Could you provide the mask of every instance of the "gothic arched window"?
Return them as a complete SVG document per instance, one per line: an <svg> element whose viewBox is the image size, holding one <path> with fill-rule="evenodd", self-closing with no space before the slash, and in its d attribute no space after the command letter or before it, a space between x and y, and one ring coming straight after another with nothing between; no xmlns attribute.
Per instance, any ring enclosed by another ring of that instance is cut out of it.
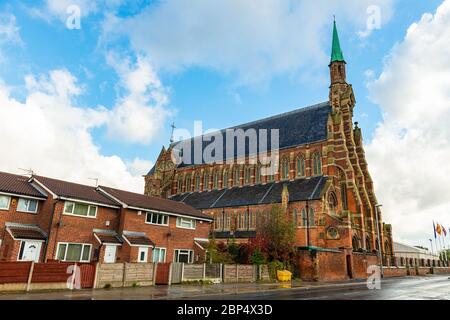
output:
<svg viewBox="0 0 450 320"><path fill-rule="evenodd" d="M354 251L358 250L359 248L359 241L357 236L355 236L357 235L353 236L352 241L352 246Z"/></svg>
<svg viewBox="0 0 450 320"><path fill-rule="evenodd" d="M240 184L240 170L239 166L237 166L234 168L233 181L233 185L235 186L239 186Z"/></svg>
<svg viewBox="0 0 450 320"><path fill-rule="evenodd" d="M218 189L219 183L218 184L219 180L219 175L217 171L214 171L213 176L213 189Z"/></svg>
<svg viewBox="0 0 450 320"><path fill-rule="evenodd" d="M191 190L191 176L189 173L186 178L186 189L185 187L186 192L192 191Z"/></svg>
<svg viewBox="0 0 450 320"><path fill-rule="evenodd" d="M299 210L295 209L293 211L293 224L297 227L299 222L298 211Z"/></svg>
<svg viewBox="0 0 450 320"><path fill-rule="evenodd" d="M177 193L182 193L183 179L181 176L178 178L177 189Z"/></svg>
<svg viewBox="0 0 450 320"><path fill-rule="evenodd" d="M322 175L322 164L321 155L319 152L315 152L312 159L313 169L313 175L315 176Z"/></svg>
<svg viewBox="0 0 450 320"><path fill-rule="evenodd" d="M200 175L198 172L195 176L195 191L200 191Z"/></svg>
<svg viewBox="0 0 450 320"><path fill-rule="evenodd" d="M222 184L223 188L227 188L228 186L228 171L229 170L225 169L223 175L223 179Z"/></svg>
<svg viewBox="0 0 450 320"><path fill-rule="evenodd" d="M281 179L285 180L288 179L289 179L289 159L287 158L283 158L281 165Z"/></svg>
<svg viewBox="0 0 450 320"><path fill-rule="evenodd" d="M328 202L329 212L331 215L335 215L336 214L337 206L337 200L335 195L334 192L330 192L329 196L328 197Z"/></svg>
<svg viewBox="0 0 450 320"><path fill-rule="evenodd" d="M372 250L371 245L371 240L369 236L367 237L366 238L366 249L367 251L371 251Z"/></svg>
<svg viewBox="0 0 450 320"><path fill-rule="evenodd" d="M261 183L261 166L262 165L258 164L255 169L256 173L255 171L255 183Z"/></svg>
<svg viewBox="0 0 450 320"><path fill-rule="evenodd" d="M303 154L302 154L297 157L297 175L298 177L302 177L306 176L305 163L305 158Z"/></svg>
<svg viewBox="0 0 450 320"><path fill-rule="evenodd" d="M203 177L203 191L205 191L209 189L209 174L206 170Z"/></svg>
<svg viewBox="0 0 450 320"><path fill-rule="evenodd" d="M309 215L307 215L307 213L306 208L303 208L302 211L302 224L304 227L308 226L310 227L315 226L315 214L313 208L310 207L309 210ZM309 223L307 222L309 221ZM309 217L309 220L308 219Z"/></svg>
<svg viewBox="0 0 450 320"><path fill-rule="evenodd" d="M252 168L250 167L246 167L244 173L244 178L245 184L250 184L251 182L251 172Z"/></svg>

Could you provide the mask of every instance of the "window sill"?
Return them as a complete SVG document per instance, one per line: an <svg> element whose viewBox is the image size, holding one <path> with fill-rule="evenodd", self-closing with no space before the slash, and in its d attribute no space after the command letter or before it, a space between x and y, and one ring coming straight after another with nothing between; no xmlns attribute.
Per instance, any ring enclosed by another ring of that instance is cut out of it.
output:
<svg viewBox="0 0 450 320"><path fill-rule="evenodd" d="M36 212L26 211L16 210L16 212L29 214L33 214L36 215L37 214L37 210Z"/></svg>
<svg viewBox="0 0 450 320"><path fill-rule="evenodd" d="M67 213L63 213L63 215L75 217L80 218L84 218L95 219L98 217L96 216L84 216L78 215Z"/></svg>

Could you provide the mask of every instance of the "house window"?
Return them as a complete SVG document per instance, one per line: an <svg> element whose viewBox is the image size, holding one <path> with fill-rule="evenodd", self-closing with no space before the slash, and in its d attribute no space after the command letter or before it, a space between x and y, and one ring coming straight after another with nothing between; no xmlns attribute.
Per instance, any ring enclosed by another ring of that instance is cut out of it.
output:
<svg viewBox="0 0 450 320"><path fill-rule="evenodd" d="M183 179L180 177L178 180L177 192L180 193L182 192Z"/></svg>
<svg viewBox="0 0 450 320"><path fill-rule="evenodd" d="M18 202L17 211L31 213L36 213L37 211L38 205L38 201L36 200L30 199L26 199L20 198Z"/></svg>
<svg viewBox="0 0 450 320"><path fill-rule="evenodd" d="M148 212L146 215L146 223L151 224L159 225L163 225L167 226L168 224L168 215L166 215L154 212Z"/></svg>
<svg viewBox="0 0 450 320"><path fill-rule="evenodd" d="M0 210L9 210L10 202L11 198L8 196L0 195Z"/></svg>
<svg viewBox="0 0 450 320"><path fill-rule="evenodd" d="M322 173L322 163L321 156L319 152L315 152L313 156L313 175L316 176L321 175Z"/></svg>
<svg viewBox="0 0 450 320"><path fill-rule="evenodd" d="M76 262L89 262L90 260L91 249L92 245L88 244L70 243L58 243L57 259L61 261Z"/></svg>
<svg viewBox="0 0 450 320"><path fill-rule="evenodd" d="M303 155L299 155L297 159L297 175L298 177L302 177L306 176L305 165L305 159Z"/></svg>
<svg viewBox="0 0 450 320"><path fill-rule="evenodd" d="M187 218L181 217L177 217L176 225L178 228L195 229L195 221L196 220Z"/></svg>
<svg viewBox="0 0 450 320"><path fill-rule="evenodd" d="M152 258L152 262L165 262L166 260L166 248L155 248L153 249Z"/></svg>
<svg viewBox="0 0 450 320"><path fill-rule="evenodd" d="M64 214L71 215L95 218L97 213L97 206L71 202L65 202L64 210Z"/></svg>
<svg viewBox="0 0 450 320"><path fill-rule="evenodd" d="M148 259L148 247L139 247L138 250L138 262L142 263L146 263Z"/></svg>
<svg viewBox="0 0 450 320"><path fill-rule="evenodd" d="M281 172L281 176L283 180L289 179L289 159L285 158L282 161Z"/></svg>
<svg viewBox="0 0 450 320"><path fill-rule="evenodd" d="M181 249L175 249L174 262L193 263L193 258L194 254L193 250Z"/></svg>

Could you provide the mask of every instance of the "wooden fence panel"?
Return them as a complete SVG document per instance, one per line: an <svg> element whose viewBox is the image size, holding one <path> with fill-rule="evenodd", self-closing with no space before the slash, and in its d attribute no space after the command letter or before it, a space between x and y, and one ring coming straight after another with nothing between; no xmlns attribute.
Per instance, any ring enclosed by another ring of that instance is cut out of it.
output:
<svg viewBox="0 0 450 320"><path fill-rule="evenodd" d="M0 262L0 284L17 283L27 283L30 270L32 262Z"/></svg>
<svg viewBox="0 0 450 320"><path fill-rule="evenodd" d="M221 272L220 267L221 269L221 264L206 264L205 267L205 277L209 279L217 279L221 278Z"/></svg>
<svg viewBox="0 0 450 320"><path fill-rule="evenodd" d="M183 280L198 280L203 279L204 271L204 265L202 264L185 264L184 267Z"/></svg>
<svg viewBox="0 0 450 320"><path fill-rule="evenodd" d="M172 263L171 284L179 284L182 282L183 264L184 263Z"/></svg>
<svg viewBox="0 0 450 320"><path fill-rule="evenodd" d="M73 268L69 272L69 266L72 266L76 263L35 263L32 276L31 283L47 283L66 282L73 272Z"/></svg>
<svg viewBox="0 0 450 320"><path fill-rule="evenodd" d="M131 286L135 285L144 286L152 285L153 283L154 263L125 263L125 271L124 286Z"/></svg>
<svg viewBox="0 0 450 320"><path fill-rule="evenodd" d="M160 285L168 285L170 282L170 267L171 263L158 263L157 266L156 273L155 284Z"/></svg>
<svg viewBox="0 0 450 320"><path fill-rule="evenodd" d="M93 288L94 284L96 269L96 265L94 264L83 264L79 265L80 269L81 285L82 288Z"/></svg>

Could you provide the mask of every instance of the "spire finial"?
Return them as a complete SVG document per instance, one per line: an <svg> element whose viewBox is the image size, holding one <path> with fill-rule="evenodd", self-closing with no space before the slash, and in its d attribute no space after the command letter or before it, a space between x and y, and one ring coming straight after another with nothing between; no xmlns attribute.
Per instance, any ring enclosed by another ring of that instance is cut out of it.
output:
<svg viewBox="0 0 450 320"><path fill-rule="evenodd" d="M335 17L333 14L334 19L333 26L333 36L332 45L331 62L340 61L344 61L343 53L341 48L339 38L337 29L336 24Z"/></svg>
<svg viewBox="0 0 450 320"><path fill-rule="evenodd" d="M172 130L171 134L170 143L173 144L174 140L174 130L176 127L174 121L171 126Z"/></svg>

